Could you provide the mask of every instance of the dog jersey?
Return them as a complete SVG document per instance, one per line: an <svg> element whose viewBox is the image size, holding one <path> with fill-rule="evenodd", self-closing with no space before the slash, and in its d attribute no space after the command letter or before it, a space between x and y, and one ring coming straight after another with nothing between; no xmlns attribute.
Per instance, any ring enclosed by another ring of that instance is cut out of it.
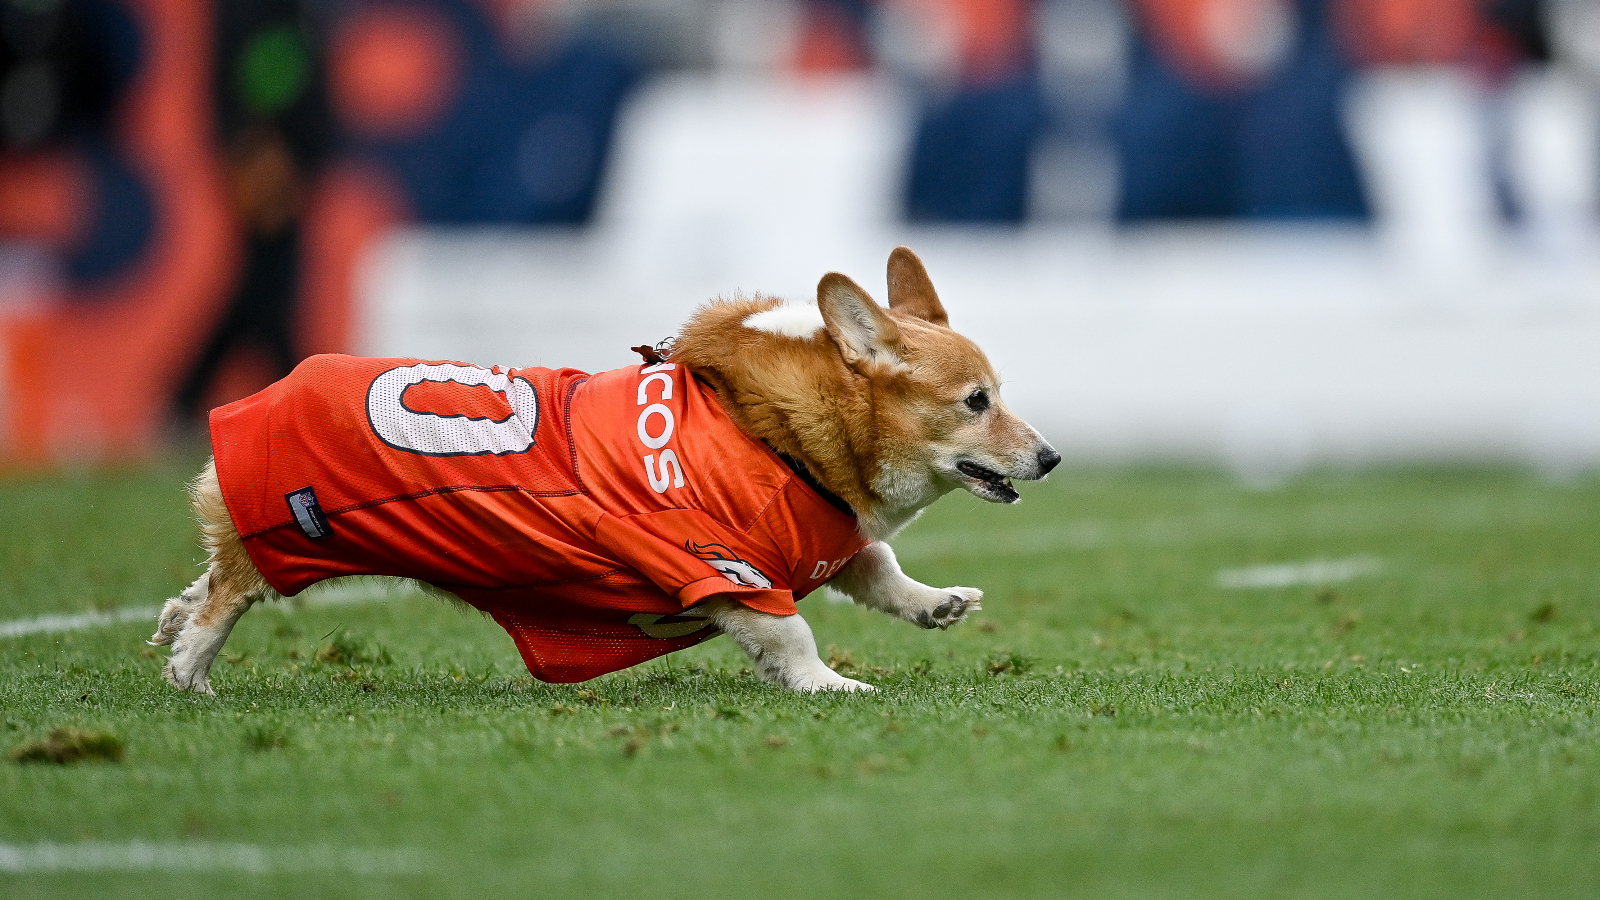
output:
<svg viewBox="0 0 1600 900"><path fill-rule="evenodd" d="M714 394L684 367L670 362L590 374L568 369L480 367L461 363L323 355L304 360L290 375L259 393L213 411L210 422L217 473L225 502L250 557L272 588L288 596L326 578L364 574L408 577L440 587L489 614L512 635L532 675L554 683L586 680L698 643L718 632L695 604L724 593L755 609L777 615L794 614L796 601L829 579L866 544L848 507L812 487L769 448L738 430Z"/></svg>

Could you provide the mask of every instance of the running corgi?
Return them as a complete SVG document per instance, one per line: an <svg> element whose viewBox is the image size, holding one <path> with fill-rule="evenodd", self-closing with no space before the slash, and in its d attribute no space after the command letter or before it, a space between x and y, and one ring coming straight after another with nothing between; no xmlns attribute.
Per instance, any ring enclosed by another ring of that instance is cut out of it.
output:
<svg viewBox="0 0 1600 900"><path fill-rule="evenodd" d="M980 589L927 587L902 573L887 541L938 498L958 487L993 503L1018 501L1011 479L1040 480L1061 460L1057 451L1001 402L994 370L976 344L953 331L920 259L900 246L889 256L887 311L845 275L830 273L819 281L817 306L787 306L771 298L713 302L698 310L663 352L642 346L644 364L593 374L568 369L483 367L455 362L316 356L270 388L211 413L214 458L189 486L209 564L197 581L164 605L151 644L174 647L164 675L177 688L210 694L209 669L237 620L257 600L290 595L331 577L375 575L411 578L487 613L511 634L532 675L549 682L584 681L726 633L749 654L761 678L795 691L875 690L826 666L794 602L825 583L864 605L928 628L946 628L980 607Z"/></svg>

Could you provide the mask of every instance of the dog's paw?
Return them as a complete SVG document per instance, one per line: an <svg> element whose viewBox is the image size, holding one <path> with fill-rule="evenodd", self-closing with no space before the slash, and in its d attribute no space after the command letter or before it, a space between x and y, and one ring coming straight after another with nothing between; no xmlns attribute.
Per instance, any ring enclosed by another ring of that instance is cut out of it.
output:
<svg viewBox="0 0 1600 900"><path fill-rule="evenodd" d="M158 628L147 643L152 646L162 646L171 644L187 622L192 612L192 604L180 597L167 600L158 617Z"/></svg>
<svg viewBox="0 0 1600 900"><path fill-rule="evenodd" d="M873 693L878 692L878 688L870 684L841 676L838 676L837 680L815 685L805 689L809 692L814 693L822 691L831 691Z"/></svg>
<svg viewBox="0 0 1600 900"><path fill-rule="evenodd" d="M823 666L820 671L797 675L787 679L789 688L800 692L813 693L826 691L859 692L869 693L879 691L875 686L839 675Z"/></svg>
<svg viewBox="0 0 1600 900"><path fill-rule="evenodd" d="M212 696L216 693L209 681L209 673L214 656L205 652L208 643L205 639L207 635L204 629L198 629L192 625L182 631L173 644L173 651L163 670L163 676L171 684L180 690Z"/></svg>
<svg viewBox="0 0 1600 900"><path fill-rule="evenodd" d="M163 670L163 675L168 682L180 690L193 692L214 697L216 693L209 681L208 672L198 671L196 667L186 665L176 653Z"/></svg>
<svg viewBox="0 0 1600 900"><path fill-rule="evenodd" d="M907 620L928 629L945 629L964 620L969 612L981 609L982 590L966 587L951 587L942 589L930 589L930 595L915 608L908 611Z"/></svg>

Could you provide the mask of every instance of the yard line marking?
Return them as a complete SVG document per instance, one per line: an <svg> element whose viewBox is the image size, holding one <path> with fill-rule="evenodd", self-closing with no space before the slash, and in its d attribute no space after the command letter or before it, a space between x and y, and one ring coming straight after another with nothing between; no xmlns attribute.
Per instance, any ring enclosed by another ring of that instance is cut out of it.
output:
<svg viewBox="0 0 1600 900"><path fill-rule="evenodd" d="M1274 564L1219 570L1216 574L1216 582L1220 587L1237 589L1260 588L1275 588L1299 585L1313 585L1337 583L1376 573L1382 569L1381 560L1374 556L1365 555L1339 560L1319 559L1294 563Z"/></svg>
<svg viewBox="0 0 1600 900"><path fill-rule="evenodd" d="M93 612L77 614L53 614L0 623L0 638L23 636L38 633L52 633L79 630L102 625L148 619L153 620L160 611L159 607L144 608L127 608L106 612Z"/></svg>
<svg viewBox="0 0 1600 900"><path fill-rule="evenodd" d="M324 846L282 847L204 842L160 843L134 840L126 843L96 842L66 843L43 842L27 845L0 843L0 872L21 873L151 870L172 871L207 871L228 870L255 873L329 870L368 875L405 874L427 870L429 861L426 851L414 849L342 849Z"/></svg>
<svg viewBox="0 0 1600 900"><path fill-rule="evenodd" d="M61 633L106 625L145 620L154 622L162 607L129 607L109 611L72 614L48 614L30 618L0 622L0 639L44 633ZM363 581L359 582L334 584L320 590L316 590L293 602L316 606L369 602L392 599L414 592L395 585Z"/></svg>

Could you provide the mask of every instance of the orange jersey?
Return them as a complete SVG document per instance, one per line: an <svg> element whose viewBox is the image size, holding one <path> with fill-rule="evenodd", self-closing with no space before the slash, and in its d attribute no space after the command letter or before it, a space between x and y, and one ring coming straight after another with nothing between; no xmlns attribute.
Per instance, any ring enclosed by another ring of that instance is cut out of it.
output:
<svg viewBox="0 0 1600 900"><path fill-rule="evenodd" d="M530 671L543 681L583 681L698 643L718 632L693 606L715 594L727 594L757 610L785 616L865 545L853 516L810 486L770 449L737 429L711 391L682 366L666 363L588 374L568 369L479 367L457 363L326 355L309 358L278 384L211 413L211 429L218 476L230 514L252 560L275 590L290 596L325 578L362 574L402 576L437 585L488 613L512 635Z"/></svg>

